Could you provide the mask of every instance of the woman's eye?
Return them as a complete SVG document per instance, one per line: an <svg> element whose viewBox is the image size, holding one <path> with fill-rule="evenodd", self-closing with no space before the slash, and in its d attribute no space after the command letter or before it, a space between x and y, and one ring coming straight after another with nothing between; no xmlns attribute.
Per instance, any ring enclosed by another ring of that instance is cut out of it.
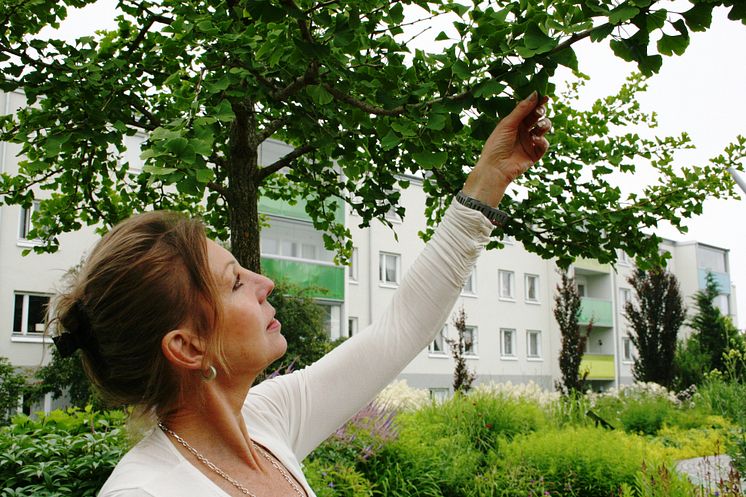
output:
<svg viewBox="0 0 746 497"><path fill-rule="evenodd" d="M235 282L233 286L233 291L235 291L239 289L243 284L241 281L240 276L240 274L239 273L236 277Z"/></svg>

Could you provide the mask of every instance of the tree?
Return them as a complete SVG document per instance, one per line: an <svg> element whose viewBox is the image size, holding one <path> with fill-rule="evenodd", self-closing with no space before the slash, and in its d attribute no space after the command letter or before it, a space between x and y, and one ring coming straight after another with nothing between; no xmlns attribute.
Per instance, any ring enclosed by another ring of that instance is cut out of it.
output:
<svg viewBox="0 0 746 497"><path fill-rule="evenodd" d="M35 383L29 386L28 394L33 402L39 400L49 392L56 400L65 394L71 406L83 408L88 405L92 405L96 408L104 407L102 400L97 394L95 388L86 375L78 352L67 358L61 357L56 348L52 348L52 359L48 364L39 368L34 375Z"/></svg>
<svg viewBox="0 0 746 497"><path fill-rule="evenodd" d="M23 144L18 173L0 175L0 200L29 207L37 191L46 190L31 234L48 242L34 250L55 251L58 234L94 224L103 230L135 211L156 207L202 214L217 239L229 239L238 262L255 271L260 269L258 199L262 196L292 202L301 197L316 227L326 232L325 243L338 248L342 260L351 250L348 230L334 220L334 205L346 201L362 218L362 227L394 208L404 216L397 189L408 187L400 173L423 174L429 224L437 222L495 123L532 89L554 95L553 75L559 65L579 70L573 46L582 40L608 41L617 56L636 63L644 75L658 72L664 56L685 52L691 31L708 30L715 6L729 6L731 20L745 19L743 3L732 0L686 1L682 13L667 12L657 0L628 0L615 4L605 0L497 1L469 6L447 0L423 0L348 2L301 0L138 0L119 0L118 29L80 38L75 43L37 38L40 31L65 19L69 8L86 6L96 0L11 0L0 4L0 63L3 67L2 91L24 90L28 104L13 115L0 117L0 140ZM733 195L733 182L725 167L743 170L738 160L746 154L746 139L739 137L713 164L676 171L670 166L674 151L688 144L686 137L645 139L631 133L616 136L608 126L635 123L634 87L581 113L557 101L553 151L520 182L530 190L525 202L504 201L514 220L504 231L543 257L557 257L563 267L579 254L607 262L615 260L617 248L650 259L657 258L657 240L641 231L665 218L675 223L701 211L704 198ZM645 157L663 178L640 195L625 197L605 179L614 171L632 172ZM406 37L437 18L447 20L453 29L440 34L432 51L412 48ZM121 159L125 136L146 135L142 156L147 162L139 173ZM258 148L270 136L294 146L292 151L272 164L259 164Z"/></svg>
<svg viewBox="0 0 746 497"><path fill-rule="evenodd" d="M9 423L12 413L16 411L19 406L26 387L26 381L25 376L14 368L7 358L0 356L0 426L4 425Z"/></svg>
<svg viewBox="0 0 746 497"><path fill-rule="evenodd" d="M662 268L658 267L645 271L638 269L627 280L635 290L636 302L630 301L624 305L624 314L633 331L630 337L638 352L632 370L635 380L642 382L655 382L670 389L674 379L674 358L676 351L678 332L686 317L686 312L681 295L677 279L674 275Z"/></svg>
<svg viewBox="0 0 746 497"><path fill-rule="evenodd" d="M723 316L714 302L720 292L718 284L712 273L708 272L706 276L706 284L704 289L695 293L694 298L696 312L689 323L699 343L700 349L708 358L708 372L716 368L721 372L725 371L724 355L728 350L731 336L737 333L737 330L727 316Z"/></svg>
<svg viewBox="0 0 746 497"><path fill-rule="evenodd" d="M561 274L561 282L557 285L555 297L554 315L560 329L561 337L561 347L559 361L561 376L561 381L555 382L556 389L566 395L570 395L582 392L587 372L581 375L580 366L584 349L592 326L592 321L588 326L585 334L582 333L578 322L581 310L581 299L574 278L570 277L564 270Z"/></svg>
<svg viewBox="0 0 746 497"><path fill-rule="evenodd" d="M288 343L287 351L284 357L277 360L265 369L266 373L290 369L299 369L316 361L332 349L336 344L331 342L324 328L324 310L312 299L311 294L314 288L303 288L288 282L278 281L268 300L276 310L276 317L282 324L282 332Z"/></svg>
<svg viewBox="0 0 746 497"><path fill-rule="evenodd" d="M462 306L454 319L453 324L457 331L457 339L450 338L446 340L455 363L453 385L454 393L467 393L471 388L476 377L475 373L469 370L464 355L469 345L473 345L471 339L467 341L465 337L466 333L466 315Z"/></svg>

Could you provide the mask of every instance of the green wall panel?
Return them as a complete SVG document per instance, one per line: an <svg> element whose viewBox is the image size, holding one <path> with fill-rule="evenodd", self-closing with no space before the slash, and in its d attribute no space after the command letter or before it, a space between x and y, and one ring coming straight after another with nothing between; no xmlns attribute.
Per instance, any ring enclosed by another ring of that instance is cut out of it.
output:
<svg viewBox="0 0 746 497"><path fill-rule="evenodd" d="M611 380L615 379L615 370L614 357L613 355L591 354L584 354L581 361L580 368L580 375L582 376L585 371L590 371L586 379L593 380Z"/></svg>
<svg viewBox="0 0 746 497"><path fill-rule="evenodd" d="M592 317L594 326L598 326L609 327L613 326L612 311L612 304L610 300L585 297L581 297L581 311L579 319L579 324L588 324Z"/></svg>
<svg viewBox="0 0 746 497"><path fill-rule="evenodd" d="M267 258L263 257L261 261L263 274L274 280L286 280L304 287L312 286L326 289L326 292L314 292L312 296L322 299L344 301L345 273L345 268L320 264L283 259Z"/></svg>

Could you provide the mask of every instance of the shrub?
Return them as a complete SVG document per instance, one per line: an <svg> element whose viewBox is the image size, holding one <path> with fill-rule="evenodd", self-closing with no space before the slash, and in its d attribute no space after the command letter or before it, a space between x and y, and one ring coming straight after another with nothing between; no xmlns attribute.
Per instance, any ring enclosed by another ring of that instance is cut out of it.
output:
<svg viewBox="0 0 746 497"><path fill-rule="evenodd" d="M22 495L40 497L66 495L74 495L82 497L95 496L98 491L128 447L127 440L123 428L126 413L119 411L96 413L89 408L84 411L71 409L66 412L56 411L35 420L25 416L15 417L12 425L0 429L0 478L4 488L2 496Z"/></svg>
<svg viewBox="0 0 746 497"><path fill-rule="evenodd" d="M340 463L325 463L320 460L312 460L304 464L304 473L308 482L318 497L373 497L373 484L352 466Z"/></svg>
<svg viewBox="0 0 746 497"><path fill-rule="evenodd" d="M541 481L541 486L553 496L607 497L617 492L623 484L633 485L644 460L658 465L663 456L654 449L650 449L641 437L620 432L587 427L539 432L517 437L499 451L493 452L491 458L492 466L482 478L482 489L488 481L491 487L506 489L498 495L526 497L525 489Z"/></svg>
<svg viewBox="0 0 746 497"><path fill-rule="evenodd" d="M12 412L18 408L20 400L26 386L25 376L16 370L5 357L0 357L0 425L8 424Z"/></svg>
<svg viewBox="0 0 746 497"><path fill-rule="evenodd" d="M625 431L632 433L639 433L647 435L655 435L661 428L665 419L669 417L673 411L673 407L665 400L661 399L646 399L644 400L628 402L624 407L620 413L620 420Z"/></svg>
<svg viewBox="0 0 746 497"><path fill-rule="evenodd" d="M384 445L379 455L371 459L366 471L369 480L377 482L377 491L386 496L431 496L462 495L473 483L474 475L483 471L486 454L520 434L534 431L545 423L545 416L536 404L525 401L518 401L499 396L480 394L473 394L467 396L459 395L439 405L431 405L415 412L403 413L398 416L396 424L399 430L399 438Z"/></svg>

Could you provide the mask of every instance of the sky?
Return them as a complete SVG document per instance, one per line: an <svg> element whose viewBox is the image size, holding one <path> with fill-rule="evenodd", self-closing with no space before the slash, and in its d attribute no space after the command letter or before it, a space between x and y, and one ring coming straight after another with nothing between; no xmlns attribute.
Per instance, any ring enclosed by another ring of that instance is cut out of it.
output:
<svg viewBox="0 0 746 497"><path fill-rule="evenodd" d="M746 26L726 19L726 9L715 9L712 28L703 33L691 33L691 42L685 54L679 57L665 57L661 71L648 81L648 91L638 98L645 112L656 112L659 124L656 135L676 135L687 131L697 149L684 151L675 157L679 165L704 164L712 157L721 154L725 146L733 141L738 134L746 135ZM746 201L746 194L739 200L706 200L703 214L686 222L689 232L681 235L674 227L661 225L656 231L658 235L677 241L696 241L728 249L732 281L737 287L738 326L743 329L746 325ZM637 67L614 56L606 42L598 43L583 40L575 45L581 71L590 77L581 95L580 106L589 105L596 99L615 93ZM61 26L56 36L71 39L115 26L115 0L100 0L94 4L72 13ZM620 179L622 189L628 191L635 186L627 180ZM434 38L441 28L434 28L429 31ZM427 36L422 36L418 43L428 44ZM559 77L570 78L569 73Z"/></svg>

